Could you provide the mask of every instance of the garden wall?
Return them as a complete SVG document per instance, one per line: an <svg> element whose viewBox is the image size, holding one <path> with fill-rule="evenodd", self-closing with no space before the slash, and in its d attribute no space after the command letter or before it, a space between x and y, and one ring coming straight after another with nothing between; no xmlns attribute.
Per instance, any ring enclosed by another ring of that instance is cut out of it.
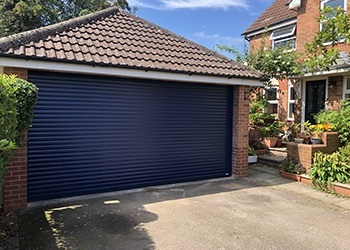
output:
<svg viewBox="0 0 350 250"><path fill-rule="evenodd" d="M307 169L307 173L309 172L309 168L312 163L312 158L316 152L321 152L329 154L334 152L338 150L341 145L338 137L338 133L334 132L325 132L322 136L322 140L323 144L314 145L310 144L299 144L292 142L287 143L287 154L288 160L293 160L299 162Z"/></svg>

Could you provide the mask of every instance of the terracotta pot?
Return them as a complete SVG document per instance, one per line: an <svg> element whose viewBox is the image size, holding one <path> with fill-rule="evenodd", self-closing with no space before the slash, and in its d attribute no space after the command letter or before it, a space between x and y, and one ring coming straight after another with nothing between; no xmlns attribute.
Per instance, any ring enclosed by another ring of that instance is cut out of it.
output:
<svg viewBox="0 0 350 250"><path fill-rule="evenodd" d="M280 170L280 173L283 178L285 178L293 180L300 182L301 177L299 177L301 176L297 174L293 174L283 171L284 170Z"/></svg>
<svg viewBox="0 0 350 250"><path fill-rule="evenodd" d="M282 139L278 139L276 145L276 147L281 147L283 142L283 140Z"/></svg>
<svg viewBox="0 0 350 250"><path fill-rule="evenodd" d="M303 144L304 143L305 144L309 144L311 137L309 136L304 136Z"/></svg>
<svg viewBox="0 0 350 250"><path fill-rule="evenodd" d="M257 150L254 150L257 156L258 155L265 154L267 149L261 149Z"/></svg>
<svg viewBox="0 0 350 250"><path fill-rule="evenodd" d="M274 147L275 146L277 142L277 138L269 138L265 137L264 140L264 142L268 148Z"/></svg>

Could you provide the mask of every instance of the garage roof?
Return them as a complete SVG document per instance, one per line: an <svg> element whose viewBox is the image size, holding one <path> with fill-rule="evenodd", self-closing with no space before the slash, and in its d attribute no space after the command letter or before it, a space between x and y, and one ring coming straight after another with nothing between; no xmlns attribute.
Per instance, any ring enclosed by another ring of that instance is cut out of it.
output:
<svg viewBox="0 0 350 250"><path fill-rule="evenodd" d="M112 67L121 67L146 70L161 71L218 76L233 78L262 79L263 74L180 36L116 7L112 7L107 9L91 14L60 23L6 37L0 39L0 57L13 57L39 60L88 64Z"/></svg>

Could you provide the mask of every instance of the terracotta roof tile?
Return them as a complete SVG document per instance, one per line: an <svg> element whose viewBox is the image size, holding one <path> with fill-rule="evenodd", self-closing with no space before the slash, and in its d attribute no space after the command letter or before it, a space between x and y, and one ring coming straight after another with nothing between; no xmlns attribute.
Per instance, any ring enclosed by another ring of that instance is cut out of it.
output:
<svg viewBox="0 0 350 250"><path fill-rule="evenodd" d="M269 8L258 17L254 22L243 34L245 34L262 29L289 19L298 17L297 16L297 12L293 10L290 10L288 5L287 4L291 1L289 0L275 0Z"/></svg>
<svg viewBox="0 0 350 250"><path fill-rule="evenodd" d="M125 11L113 7L108 9L64 22L11 36L0 39L0 56L22 57L28 59L47 59L75 63L92 63L98 65L126 67L145 70L157 70L174 72L257 79L262 79L263 75L259 72L236 62L204 47L188 40Z"/></svg>

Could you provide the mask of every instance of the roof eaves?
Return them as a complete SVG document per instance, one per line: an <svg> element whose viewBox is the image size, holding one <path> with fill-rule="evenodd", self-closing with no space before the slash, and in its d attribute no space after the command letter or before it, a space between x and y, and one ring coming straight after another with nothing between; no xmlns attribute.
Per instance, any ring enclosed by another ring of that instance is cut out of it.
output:
<svg viewBox="0 0 350 250"><path fill-rule="evenodd" d="M247 38L248 34L255 33L263 33L263 31L267 28L275 26L292 20L295 19L296 21L296 17L297 16L293 17L277 22L274 23L264 27L260 28L247 32L245 32L240 35L245 36L246 36Z"/></svg>
<svg viewBox="0 0 350 250"><path fill-rule="evenodd" d="M80 61L63 59L45 58L26 56L22 55L4 54L0 54L0 57L14 58L21 59L39 61L44 61L62 63L67 63L85 65L89 65L95 67L95 66L117 68L134 69L138 70L158 72L166 72L182 74L197 75L220 77L231 79L234 78L241 79L245 79L258 80L262 82L266 80L268 76L254 69L244 65L243 66L247 67L250 72L257 75L256 77L250 76L222 75L217 75L209 73L202 73L190 71L186 71L182 70L175 71L168 69L159 69L147 67L132 66L124 65L118 65L101 63L91 62L84 62ZM241 69L244 70L246 69Z"/></svg>
<svg viewBox="0 0 350 250"><path fill-rule="evenodd" d="M62 22L32 30L27 31L9 36L0 38L0 50L6 50L12 47L20 45L18 44L26 43L32 41L39 41L42 37L46 37L66 30L70 28L76 27L82 24L102 18L111 14L116 13L121 10L117 7L112 7L107 9L106 9L93 13Z"/></svg>

